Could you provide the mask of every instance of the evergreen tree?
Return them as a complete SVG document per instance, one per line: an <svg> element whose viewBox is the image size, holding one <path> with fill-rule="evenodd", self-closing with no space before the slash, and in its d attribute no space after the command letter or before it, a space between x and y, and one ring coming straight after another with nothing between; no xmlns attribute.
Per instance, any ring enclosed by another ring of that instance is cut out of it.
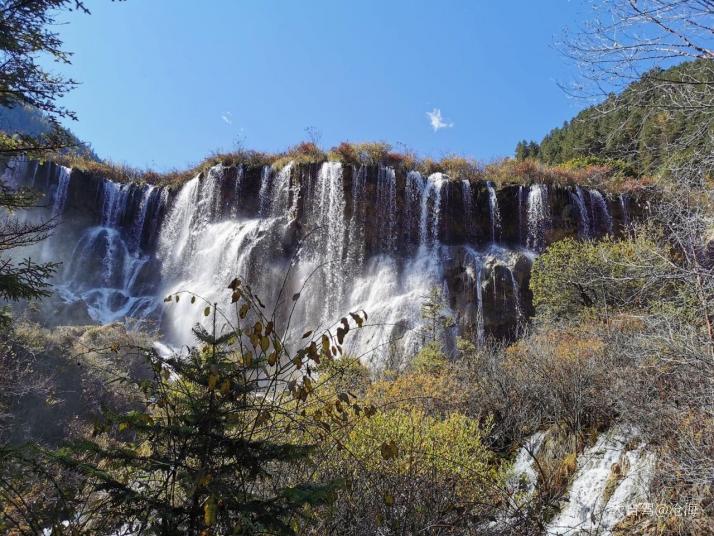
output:
<svg viewBox="0 0 714 536"><path fill-rule="evenodd" d="M161 357L155 350L143 350L154 374L136 384L146 401L140 409L119 414L107 410L90 439L75 442L60 450L48 454L49 460L86 483L71 501L70 512L88 512L80 523L69 522L76 534L113 534L122 527L135 533L163 535L294 534L307 507L330 501L335 483L315 484L299 478L299 468L306 465L315 446L298 439L305 437L301 416L313 394L317 379L312 376L317 362L334 359L350 326L344 318L335 337L328 331L320 337L321 346L314 340L293 355L289 355L271 320L264 317L259 299L236 280L231 285L237 326L219 330L219 322L229 316L209 304L203 312L211 321L210 330L198 325L193 329L199 344L184 356ZM361 326L363 318L353 313L352 318ZM178 294L166 300L179 300Z"/></svg>
<svg viewBox="0 0 714 536"><path fill-rule="evenodd" d="M59 63L69 63L70 54L62 49L62 41L55 30L56 16L60 10L74 9L89 13L81 0L35 0L31 2L16 0L0 0L0 102L0 106L8 108L24 108L41 116L50 124L40 133L8 133L9 125L0 124L0 165L5 165L7 160L14 157L42 157L48 153L76 146L78 141L66 130L60 127L58 122L61 117L75 118L74 114L56 103L76 84L73 80L48 72L39 58L48 57ZM56 263L37 263L29 259L19 262L9 257L8 251L35 244L45 239L55 226L53 221L32 222L12 216L13 211L34 207L39 198L26 190L18 190L0 180L0 210L5 213L0 225L0 299L12 301L31 299L48 295L49 279L56 269ZM0 327L7 326L10 319L7 309L1 309L0 314Z"/></svg>
<svg viewBox="0 0 714 536"><path fill-rule="evenodd" d="M29 300L49 295L49 279L57 268L57 263L38 263L29 258L19 262L4 254L14 249L35 244L47 238L55 226L55 222L51 219L37 223L29 222L11 215L14 211L33 207L37 202L37 195L25 189L14 189L0 181L0 211L4 210L6 214L0 225L0 299L10 301ZM8 309L0 309L0 327L6 327L10 321Z"/></svg>
<svg viewBox="0 0 714 536"><path fill-rule="evenodd" d="M540 148L538 143L532 140L531 141L521 140L516 146L515 152L515 156L517 160L524 160L528 158L538 158L540 152Z"/></svg>
<svg viewBox="0 0 714 536"><path fill-rule="evenodd" d="M421 315L424 322L424 326L422 330L422 339L434 344L443 336L444 332L454 326L454 320L450 315L446 314L447 306L438 287L432 287L421 306Z"/></svg>

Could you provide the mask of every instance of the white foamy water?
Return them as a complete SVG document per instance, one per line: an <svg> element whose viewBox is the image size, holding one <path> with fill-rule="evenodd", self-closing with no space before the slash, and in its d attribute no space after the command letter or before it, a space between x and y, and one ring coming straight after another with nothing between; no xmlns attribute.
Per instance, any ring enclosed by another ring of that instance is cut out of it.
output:
<svg viewBox="0 0 714 536"><path fill-rule="evenodd" d="M627 513L627 507L635 503L645 500L653 472L654 459L641 444L633 449L627 450L628 443L632 440L632 435L619 429L614 429L600 435L594 446L585 450L578 458L577 470L571 481L565 504L560 511L547 527L546 533L550 535L569 535L594 533L606 535L611 534L614 527ZM617 483L609 498L605 495L608 479L617 464L624 476Z"/></svg>

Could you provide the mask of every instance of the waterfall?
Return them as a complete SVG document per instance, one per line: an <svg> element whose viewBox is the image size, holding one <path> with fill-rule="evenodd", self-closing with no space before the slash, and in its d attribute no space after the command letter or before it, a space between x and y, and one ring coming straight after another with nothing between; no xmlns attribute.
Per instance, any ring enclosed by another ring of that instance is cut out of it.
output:
<svg viewBox="0 0 714 536"><path fill-rule="evenodd" d="M425 246L432 244L435 245L439 239L439 234L441 207L441 194L443 186L447 180L445 175L441 173L434 173L427 178L422 192L421 203L420 232L420 245Z"/></svg>
<svg viewBox="0 0 714 536"><path fill-rule="evenodd" d="M130 193L130 184L121 184L105 179L102 184L102 212L101 225L107 227L116 228L122 221L127 205L128 198Z"/></svg>
<svg viewBox="0 0 714 536"><path fill-rule="evenodd" d="M225 303L225 287L236 276L249 279L258 292L263 290L261 278L252 272L254 262L269 235L264 234L269 230L269 222L257 219L240 222L230 221L208 224L204 229L203 236L210 236L210 240L191 241L188 234L179 235L190 242L184 245L177 243L178 247L185 252L182 272L179 277L173 277L163 269L165 284L162 295L172 295L184 291L188 291L197 295L209 302ZM188 297L166 306L164 316L167 330L174 341L191 342L191 329L196 322L205 322L197 307L192 306ZM272 296L267 296L261 292L261 298L267 302ZM271 266L262 266L263 271L271 273Z"/></svg>
<svg viewBox="0 0 714 536"><path fill-rule="evenodd" d="M65 270L64 283L58 287L59 294L68 302L83 301L87 308L87 313L95 322L108 323L128 317L146 318L156 310L157 302L154 295L143 293L137 281L148 260L146 256L130 251L119 230L102 226L88 228L82 235L72 253L71 259ZM100 270L87 273L87 266L101 266Z"/></svg>
<svg viewBox="0 0 714 536"><path fill-rule="evenodd" d="M239 213L239 206L238 201L242 193L242 189L244 177L245 174L243 165L239 165L237 168L233 192L233 206L230 212L232 217L237 217Z"/></svg>
<svg viewBox="0 0 714 536"><path fill-rule="evenodd" d="M298 209L301 192L301 186L299 181L293 179L293 163L291 162L280 172L286 174L292 183L290 191L291 200L288 212L288 216L291 221L298 219Z"/></svg>
<svg viewBox="0 0 714 536"><path fill-rule="evenodd" d="M291 178L293 166L293 162L290 162L275 174L270 166L263 166L261 173L261 177L260 188L258 196L259 200L259 210L258 212L260 217L286 217L289 219L296 217L297 204L297 195L299 191L291 190Z"/></svg>
<svg viewBox="0 0 714 536"><path fill-rule="evenodd" d="M161 230L157 255L163 264L163 271L168 274L179 275L184 273L187 257L193 253L197 241L204 239L204 231L207 226L215 221L219 213L217 203L219 187L218 182L224 167L220 166L212 167L203 179L196 177L188 181L181 189L175 199L171 210Z"/></svg>
<svg viewBox="0 0 714 536"><path fill-rule="evenodd" d="M151 201L158 191L154 186L148 186L143 191L140 203L138 216L132 225L132 229L129 238L133 247L137 248L141 245L144 232L144 227L148 211Z"/></svg>
<svg viewBox="0 0 714 536"><path fill-rule="evenodd" d="M538 468L535 462L534 456L537 456L544 443L546 436L546 432L538 431L528 438L518 452L511 470L511 476L507 483L510 490L516 492L521 488L521 484L525 483L526 501L530 496L536 489L538 481Z"/></svg>
<svg viewBox="0 0 714 536"><path fill-rule="evenodd" d="M397 209L396 200L396 180L394 168L380 166L378 170L377 185L377 201L376 205L378 221L378 228L380 247L382 251L390 253L396 251L396 213Z"/></svg>
<svg viewBox="0 0 714 536"><path fill-rule="evenodd" d="M344 278L345 242L347 235L347 227L344 215L346 203L344 196L342 165L338 162L326 162L321 165L317 180L317 189L313 211L315 219L314 224L319 227L319 243L315 249L315 257L322 265L325 288L330 289L332 295L326 293L323 312L323 321L331 320L341 306L344 293Z"/></svg>
<svg viewBox="0 0 714 536"><path fill-rule="evenodd" d="M405 217L406 223L410 232L410 237L416 242L420 241L421 237L420 215L421 213L420 206L425 185L425 181L420 173L416 171L411 171L407 174L406 181L405 204Z"/></svg>
<svg viewBox="0 0 714 536"><path fill-rule="evenodd" d="M642 444L631 451L627 446L631 438L621 430L612 430L599 436L595 444L579 456L578 467L568 492L568 499L564 507L546 527L546 534L565 534L584 533L611 534L615 524L627 514L627 507L645 500L653 470L653 457L645 451ZM625 474L608 496L608 481L615 465Z"/></svg>
<svg viewBox="0 0 714 536"><path fill-rule="evenodd" d="M527 235L527 229L523 222L525 222L524 215L527 200L525 199L526 195L526 189L523 185L519 185L518 190L518 221L519 243L523 245L526 243Z"/></svg>
<svg viewBox="0 0 714 536"><path fill-rule="evenodd" d="M477 340L479 343L483 343L485 339L485 324L483 302L482 275L483 268L480 264L476 271L476 293L477 315L476 321L477 327Z"/></svg>
<svg viewBox="0 0 714 536"><path fill-rule="evenodd" d="M580 186L576 186L575 193L570 192L571 197L575 203L578 209L579 219L578 233L581 238L587 239L591 238L590 218L589 217L582 188Z"/></svg>
<svg viewBox="0 0 714 536"><path fill-rule="evenodd" d="M464 227L465 234L470 238L473 234L474 222L472 190L470 181L465 179L461 181L462 189L463 206L465 222Z"/></svg>
<svg viewBox="0 0 714 536"><path fill-rule="evenodd" d="M512 294L513 298L514 310L517 322L521 322L524 316L521 304L520 288L514 274L512 269L508 269L512 286Z"/></svg>
<svg viewBox="0 0 714 536"><path fill-rule="evenodd" d="M199 206L200 218L206 222L210 222L214 221L221 216L220 199L220 191L221 187L219 183L222 178L226 168L220 164L209 169L207 175L201 182L201 191L199 197Z"/></svg>
<svg viewBox="0 0 714 536"><path fill-rule="evenodd" d="M160 233L157 256L162 262L162 273L167 274L174 274L180 276L184 270L183 258L185 250L190 253L191 244L199 234L206 222L199 220L196 214L200 189L200 183L197 176L183 185L175 199L171 209Z"/></svg>
<svg viewBox="0 0 714 536"><path fill-rule="evenodd" d="M259 215L264 217L270 215L270 203L271 199L270 194L271 179L272 175L272 170L270 166L266 165L261 168L261 180L259 194Z"/></svg>
<svg viewBox="0 0 714 536"><path fill-rule="evenodd" d="M153 246L157 237L159 236L161 219L168 205L170 192L168 188L161 188L159 191L158 197L153 208L150 227L149 238L149 245Z"/></svg>
<svg viewBox="0 0 714 536"><path fill-rule="evenodd" d="M594 189L590 189L589 192L592 210L592 217L593 227L595 227L596 222L599 221L605 226L605 234L612 234L613 228L613 224L607 203L602 193ZM596 206L599 213L599 219L595 210Z"/></svg>
<svg viewBox="0 0 714 536"><path fill-rule="evenodd" d="M349 266L353 273L357 272L363 266L366 247L365 238L366 204L363 202L367 194L367 168L363 164L357 169L353 169L352 194L351 220L349 225L351 238L349 242L348 262Z"/></svg>
<svg viewBox="0 0 714 536"><path fill-rule="evenodd" d="M59 166L58 181L55 193L53 198L52 215L53 218L59 217L63 213L66 202L71 174L71 169L64 166Z"/></svg>
<svg viewBox="0 0 714 536"><path fill-rule="evenodd" d="M432 287L442 288L460 325L469 327L479 340L508 331L508 324L522 319L528 306L514 270L516 257L533 255L497 246L506 222L505 198L499 201L494 184L478 184L488 196L488 213L477 214L473 183L464 180L449 186L447 176L438 172L426 177L415 171L399 177L392 167L354 169L349 183L344 180L342 163L327 162L318 167L289 164L282 169L264 168L249 171L216 165L174 189L148 185L120 184L104 179L99 184L97 225L74 230L69 225L61 253L67 258L57 288L65 302L83 301L90 316L98 322L112 322L128 316L161 320L162 333L170 344L192 344L191 326L206 320L187 297L163 306L162 298L187 290L225 305L226 285L235 277L241 277L266 304L266 314L276 307L276 325L284 324L293 304L296 308L288 335L298 341L303 331L330 324L348 311L366 310L370 316L369 327L351 333L344 350L382 366L390 355L408 356L419 349L422 302ZM549 221L546 186L518 188L518 232L524 243L535 249L541 248ZM40 171L36 175L52 195L51 211L59 211L69 191L69 171L57 167L48 182ZM441 242L446 228L461 224L468 243L457 245ZM71 179L72 206L84 200L77 174ZM482 226L486 229L488 246L469 244ZM458 214L463 209L464 222L444 222L445 214ZM461 189L462 201L451 191L450 186ZM27 165L26 170L9 173L35 175ZM247 206L255 209L239 214Z"/></svg>
<svg viewBox="0 0 714 536"><path fill-rule="evenodd" d="M496 190L494 184L488 181L487 186L489 198L489 213L491 228L491 242L496 243L498 238L500 238L501 219Z"/></svg>
<svg viewBox="0 0 714 536"><path fill-rule="evenodd" d="M543 184L537 184L530 187L527 202L527 227L528 231L527 242L527 247L532 250L539 251L545 247L545 234L550 222L550 214L548 203L548 195L547 186Z"/></svg>
<svg viewBox="0 0 714 536"><path fill-rule="evenodd" d="M58 286L58 294L67 302L83 301L89 315L95 322L106 323L129 317L145 318L153 314L157 307L156 297L145 292L138 280L148 260L140 249L149 207L154 204L158 213L161 208L160 203L165 194L151 185L142 189L140 197L131 194L138 189L131 185L122 185L104 179L101 190L102 202L101 226L87 228L79 238L64 272L64 282ZM125 236L122 232L123 221L131 209L131 199L139 199L135 217Z"/></svg>

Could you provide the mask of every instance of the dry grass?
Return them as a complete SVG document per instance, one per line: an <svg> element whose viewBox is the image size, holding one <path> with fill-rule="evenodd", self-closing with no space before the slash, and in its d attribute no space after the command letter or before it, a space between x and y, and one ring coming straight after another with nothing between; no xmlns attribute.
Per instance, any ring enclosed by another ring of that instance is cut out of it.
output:
<svg viewBox="0 0 714 536"><path fill-rule="evenodd" d="M484 168L484 176L498 185L511 184L549 183L586 186L612 192L635 191L653 186L656 182L650 177L637 177L623 170L619 166L605 163L592 163L575 161L555 166L551 166L534 159L519 160L508 158L491 163Z"/></svg>
<svg viewBox="0 0 714 536"><path fill-rule="evenodd" d="M280 169L290 162L298 164L320 164L326 161L339 161L346 165L385 165L406 171L415 170L425 175L441 172L453 180L489 180L500 186L508 184L528 184L540 182L589 186L612 192L633 191L654 186L654 180L648 177L637 178L614 165L576 161L557 166L550 166L534 159L518 160L507 158L493 162L485 166L473 159L449 153L438 160L428 157L420 158L411 150L394 151L390 144L383 142L344 142L326 152L312 142L302 142L280 153L266 153L241 149L233 152L212 154L197 165L185 170L172 170L165 172L135 168L124 164L108 161L102 162L78 155L61 155L54 158L59 163L120 182L142 182L166 186L179 185L215 165L257 167L267 165Z"/></svg>
<svg viewBox="0 0 714 536"><path fill-rule="evenodd" d="M328 160L328 155L313 142L301 142L282 153L269 156L270 163L274 169L280 169L291 162L298 164L318 164Z"/></svg>
<svg viewBox="0 0 714 536"><path fill-rule="evenodd" d="M172 170L165 172L158 172L154 170L136 168L126 164L109 161L99 161L78 155L61 155L54 158L55 161L66 166L122 183L130 182L154 184L161 186L175 186L180 185L213 166L220 164L230 166L242 164L248 166L260 166L269 164L273 161L270 155L254 151L241 151L227 153L217 153L213 154L194 167L184 170Z"/></svg>

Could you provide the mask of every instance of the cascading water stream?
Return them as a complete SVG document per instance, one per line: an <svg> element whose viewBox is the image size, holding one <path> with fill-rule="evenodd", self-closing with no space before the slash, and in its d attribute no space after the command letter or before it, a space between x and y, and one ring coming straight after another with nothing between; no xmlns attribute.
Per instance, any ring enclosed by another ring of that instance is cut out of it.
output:
<svg viewBox="0 0 714 536"><path fill-rule="evenodd" d="M63 280L57 287L60 295L68 303L81 301L86 305L88 314L94 321L105 323L129 317L147 318L157 309L156 297L140 281L140 276L149 258L141 249L142 241L146 235L150 241L153 229L146 230L147 222L158 228L160 213L169 195L154 186L139 187L131 184L120 184L104 179L100 188L102 213L100 219L100 225L86 229L80 236L63 273ZM57 203L52 209L57 211Z"/></svg>
<svg viewBox="0 0 714 536"><path fill-rule="evenodd" d="M447 180L445 176L441 173L434 173L427 178L422 191L421 201L420 232L420 243L421 247L433 246L437 245L439 238L441 207L441 195L443 186Z"/></svg>
<svg viewBox="0 0 714 536"><path fill-rule="evenodd" d="M290 162L279 171L276 176L273 197L271 201L271 215L274 217L286 216L288 220L294 220L297 216L297 205L299 193L299 184L291 188L291 180L294 163Z"/></svg>
<svg viewBox="0 0 714 536"><path fill-rule="evenodd" d="M410 236L415 242L419 242L421 237L421 228L420 224L421 204L422 194L424 190L425 182L421 174L416 171L410 171L407 175L406 180L405 207L406 223L410 232Z"/></svg>
<svg viewBox="0 0 714 536"><path fill-rule="evenodd" d="M71 169L60 165L58 175L58 181L53 200L52 213L52 218L57 218L63 213L66 202L71 176Z"/></svg>
<svg viewBox="0 0 714 536"><path fill-rule="evenodd" d="M483 295L482 282L483 276L482 272L483 268L480 264L476 271L476 294L477 314L476 318L477 336L477 340L479 343L483 343L485 339L485 325L483 301Z"/></svg>
<svg viewBox="0 0 714 536"><path fill-rule="evenodd" d="M575 203L578 209L579 219L578 233L581 238L587 239L591 238L591 225L583 191L580 186L576 186L575 193L570 193L571 197Z"/></svg>
<svg viewBox="0 0 714 536"><path fill-rule="evenodd" d="M518 190L518 221L519 243L522 245L526 243L527 237L527 231L526 218L524 218L524 214L527 202L527 190L523 185L519 185Z"/></svg>
<svg viewBox="0 0 714 536"><path fill-rule="evenodd" d="M550 224L550 212L548 202L548 195L547 186L543 184L536 184L531 186L528 194L527 205L527 227L528 231L527 242L527 247L535 251L541 251L545 246L545 233Z"/></svg>
<svg viewBox="0 0 714 536"><path fill-rule="evenodd" d="M271 198L270 193L272 174L272 170L271 166L266 165L261 168L261 178L259 194L259 215L266 218L270 213L270 208Z"/></svg>
<svg viewBox="0 0 714 536"><path fill-rule="evenodd" d="M331 321L340 309L344 295L344 275L345 247L347 235L347 227L344 215L346 203L344 195L342 165L337 162L326 162L321 166L317 179L315 202L313 208L314 222L319 230L318 237L318 243L313 251L314 260L322 264L323 280L326 288L330 290L331 294L326 293L322 318L324 323Z"/></svg>
<svg viewBox="0 0 714 536"><path fill-rule="evenodd" d="M520 287L517 281L514 273L512 269L509 269L509 273L511 281L512 287L512 298L516 321L520 323L524 318L523 310L521 304Z"/></svg>
<svg viewBox="0 0 714 536"><path fill-rule="evenodd" d="M233 187L233 206L229 214L234 218L238 216L239 212L239 207L238 200L242 194L242 190L245 174L243 165L237 166L235 179Z"/></svg>
<svg viewBox="0 0 714 536"><path fill-rule="evenodd" d="M602 193L594 189L590 189L589 193L591 204L593 228L596 228L596 224L599 223L605 227L605 234L612 234L613 230L613 221L606 201Z"/></svg>
<svg viewBox="0 0 714 536"><path fill-rule="evenodd" d="M158 190L153 186L149 186L143 190L140 203L138 216L134 221L129 238L131 245L136 249L141 245L147 214L153 197L161 194L157 194Z"/></svg>
<svg viewBox="0 0 714 536"><path fill-rule="evenodd" d="M392 253L396 251L396 178L394 168L380 166L378 170L377 185L377 210L379 225L378 229L379 235L380 247L383 252Z"/></svg>
<svg viewBox="0 0 714 536"><path fill-rule="evenodd" d="M121 223L127 203L130 190L130 184L121 184L108 180L104 180L102 186L102 212L101 225L105 227L115 228Z"/></svg>
<svg viewBox="0 0 714 536"><path fill-rule="evenodd" d="M354 275L361 269L364 263L366 251L365 242L365 236L366 204L361 201L366 198L367 192L367 168L361 164L357 170L353 169L351 218L349 226L351 238L349 242L348 261L348 266Z"/></svg>
<svg viewBox="0 0 714 536"><path fill-rule="evenodd" d="M494 184L488 181L487 185L489 200L489 213L491 228L491 242L496 243L500 237L501 219L497 195Z"/></svg>
<svg viewBox="0 0 714 536"><path fill-rule="evenodd" d="M473 201L471 184L469 180L465 179L461 181L464 210L465 225L464 226L467 236L472 236L474 226Z"/></svg>

